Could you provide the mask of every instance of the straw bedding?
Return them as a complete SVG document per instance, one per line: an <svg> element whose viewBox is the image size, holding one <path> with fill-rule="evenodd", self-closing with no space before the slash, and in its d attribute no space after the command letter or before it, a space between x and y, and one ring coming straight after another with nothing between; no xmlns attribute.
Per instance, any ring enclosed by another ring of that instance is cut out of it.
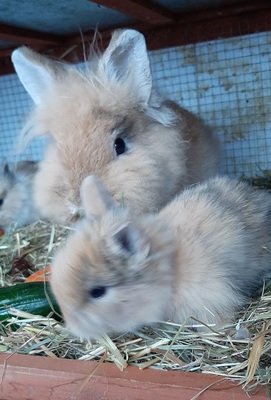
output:
<svg viewBox="0 0 271 400"><path fill-rule="evenodd" d="M250 390L257 384L265 385L271 383L271 286L266 286L257 298L236 316L236 321L219 332L211 329L204 333L198 333L187 325L179 325L168 322L162 322L152 327L146 327L134 332L130 332L117 336L105 336L96 341L83 341L74 337L66 330L65 325L48 316L47 318L41 317L16 310L10 310L11 315L5 323L0 325L0 351L9 353L36 354L56 358L56 357L85 360L96 360L114 362L121 370L128 365L134 365L142 369L150 367L165 370L178 370L208 373L234 380L242 384L246 390ZM23 281L26 277L20 271L14 270L14 259L19 258L23 255L30 272L42 268L51 263L54 253L65 238L71 228L60 226L54 226L40 221L34 224L19 230L12 228L0 239L0 286L6 286ZM13 274L10 273L13 264Z"/></svg>

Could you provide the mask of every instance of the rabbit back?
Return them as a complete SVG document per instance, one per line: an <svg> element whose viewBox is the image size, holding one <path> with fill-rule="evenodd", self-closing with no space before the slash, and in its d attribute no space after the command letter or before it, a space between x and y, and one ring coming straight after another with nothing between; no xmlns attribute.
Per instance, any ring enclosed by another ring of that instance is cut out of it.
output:
<svg viewBox="0 0 271 400"><path fill-rule="evenodd" d="M271 203L270 194L251 188L245 183L223 177L211 179L199 185L187 189L174 201L162 211L160 215L174 230L176 239L176 248L174 269L177 276L175 289L176 297L170 304L175 304L167 317L182 320L191 314L203 322L220 324L231 319L235 310L241 307L262 288L265 279L271 278L271 223L270 219Z"/></svg>

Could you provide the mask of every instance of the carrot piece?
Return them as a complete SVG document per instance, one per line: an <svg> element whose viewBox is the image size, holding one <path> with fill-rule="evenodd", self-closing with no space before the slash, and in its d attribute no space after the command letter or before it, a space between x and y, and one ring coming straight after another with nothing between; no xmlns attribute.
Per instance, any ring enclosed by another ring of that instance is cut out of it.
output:
<svg viewBox="0 0 271 400"><path fill-rule="evenodd" d="M48 275L50 274L51 270L51 266L49 265L45 267L45 269L43 268L35 272L25 279L24 283L35 282L43 282L44 280L44 274L45 276L45 280L48 281L49 279Z"/></svg>

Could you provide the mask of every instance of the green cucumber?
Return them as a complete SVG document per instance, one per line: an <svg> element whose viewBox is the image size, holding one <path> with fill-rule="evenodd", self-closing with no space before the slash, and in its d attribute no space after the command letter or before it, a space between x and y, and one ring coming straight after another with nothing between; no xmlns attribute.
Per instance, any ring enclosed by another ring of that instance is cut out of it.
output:
<svg viewBox="0 0 271 400"><path fill-rule="evenodd" d="M56 317L59 321L60 317L60 312L59 307L52 293L48 284L45 286L44 282L34 282L30 283L24 283L18 284L11 286L0 288L0 323L12 315L8 312L10 308L16 309L36 315L40 315L45 317L51 312L58 313L53 315L53 317ZM47 295L51 304L48 302Z"/></svg>

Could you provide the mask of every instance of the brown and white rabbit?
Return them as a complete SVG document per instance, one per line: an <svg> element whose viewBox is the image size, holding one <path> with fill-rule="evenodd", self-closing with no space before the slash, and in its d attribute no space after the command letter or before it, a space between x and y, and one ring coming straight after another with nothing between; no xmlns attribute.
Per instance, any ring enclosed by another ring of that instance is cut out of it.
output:
<svg viewBox="0 0 271 400"><path fill-rule="evenodd" d="M128 205L143 212L157 211L176 195L185 186L199 181L217 173L220 155L218 142L211 131L199 118L170 101L164 101L154 92L149 59L143 35L133 30L119 30L114 32L109 46L102 55L92 55L92 61L86 63L85 70L78 70L75 66L58 62L24 47L15 50L12 55L12 60L20 80L37 105L26 129L28 141L33 136L48 134L51 140L35 180L35 201L42 215L54 221L63 222L80 213L80 184L84 177L94 173L103 180L114 199L119 202L123 196Z"/></svg>
<svg viewBox="0 0 271 400"><path fill-rule="evenodd" d="M0 172L0 228L4 230L12 223L15 223L17 227L21 227L38 219L38 215L33 202L33 180L38 168L38 163L33 161L22 161L10 166L6 163L2 165Z"/></svg>
<svg viewBox="0 0 271 400"><path fill-rule="evenodd" d="M210 179L186 189L157 214L139 215L126 208L117 206L101 182L94 177L86 177L82 183L81 196L86 215L58 253L52 267L51 285L69 329L75 334L87 338L111 332L129 331L144 324L151 324L161 320L170 320L181 323L194 317L206 324L213 324L217 328L231 321L236 310L241 308L262 287L264 279L271 273L271 198L269 194L255 190L245 183L220 177Z"/></svg>

